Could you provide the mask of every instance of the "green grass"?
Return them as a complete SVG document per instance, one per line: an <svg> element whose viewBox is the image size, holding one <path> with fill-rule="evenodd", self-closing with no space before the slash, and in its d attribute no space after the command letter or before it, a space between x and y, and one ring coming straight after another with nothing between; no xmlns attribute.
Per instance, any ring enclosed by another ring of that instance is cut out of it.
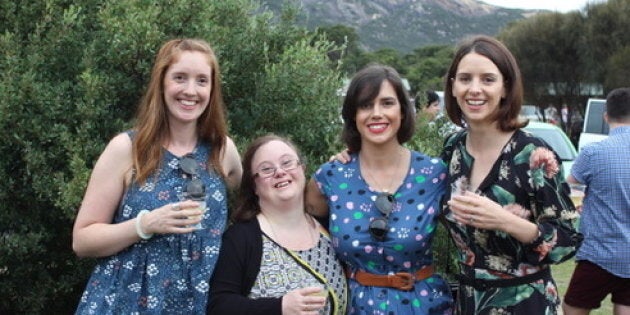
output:
<svg viewBox="0 0 630 315"><path fill-rule="evenodd" d="M564 298L565 293L571 278L575 265L574 259L572 259L561 264L552 266L552 273L558 287L559 295L562 298ZM613 314L613 305L610 299L610 294L602 303L601 308L594 310L589 314L594 315L606 315Z"/></svg>

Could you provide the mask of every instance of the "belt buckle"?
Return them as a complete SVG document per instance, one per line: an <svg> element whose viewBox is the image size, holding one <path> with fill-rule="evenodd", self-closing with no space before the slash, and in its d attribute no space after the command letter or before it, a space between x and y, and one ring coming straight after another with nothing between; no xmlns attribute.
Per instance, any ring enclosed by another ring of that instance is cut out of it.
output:
<svg viewBox="0 0 630 315"><path fill-rule="evenodd" d="M395 273L395 276L399 278L402 283L399 287L398 285L399 289L407 291L412 289L414 285L415 281L415 278L413 274L405 272L398 272L400 273Z"/></svg>

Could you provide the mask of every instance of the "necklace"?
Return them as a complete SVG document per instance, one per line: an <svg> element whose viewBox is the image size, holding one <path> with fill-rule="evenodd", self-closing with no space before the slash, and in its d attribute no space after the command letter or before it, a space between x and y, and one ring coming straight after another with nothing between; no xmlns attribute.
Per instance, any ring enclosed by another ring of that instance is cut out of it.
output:
<svg viewBox="0 0 630 315"><path fill-rule="evenodd" d="M311 225L307 222L309 237L309 242L308 246L297 246L291 243L289 247L285 242L282 242L278 236L274 227L274 223L261 211L260 214L266 221L270 229L271 235L274 241L286 248L294 250L300 250L307 249L313 247L316 243L318 239L317 235L314 235Z"/></svg>
<svg viewBox="0 0 630 315"><path fill-rule="evenodd" d="M385 187L381 186L379 182L375 180L375 179L372 175L368 167L366 167L362 168L371 181L379 187L376 187L378 190L386 193L390 193L389 192L390 187L391 189L397 174L398 168L402 154L402 152L399 148L397 157L396 162L394 165L395 169L394 168L394 173L391 177L388 186Z"/></svg>

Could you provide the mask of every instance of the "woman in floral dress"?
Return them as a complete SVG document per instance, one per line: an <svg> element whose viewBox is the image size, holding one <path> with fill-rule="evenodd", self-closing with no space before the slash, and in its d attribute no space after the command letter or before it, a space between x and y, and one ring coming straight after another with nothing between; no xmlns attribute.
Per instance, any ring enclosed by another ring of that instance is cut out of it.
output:
<svg viewBox="0 0 630 315"><path fill-rule="evenodd" d="M490 37L478 36L462 42L447 73L445 93L446 109L450 120L465 129L450 136L446 141L442 157L449 166L449 180L453 193L447 192L444 212L445 221L459 251L460 272L459 276L460 286L456 308L458 314L556 314L559 301L556 285L550 273L550 265L562 262L573 256L581 242L581 235L576 232L577 213L568 195L569 188L559 167L559 158L545 142L519 129L528 123L520 121L518 116L522 102L522 83L519 69L513 56L502 43Z"/></svg>
<svg viewBox="0 0 630 315"><path fill-rule="evenodd" d="M221 93L221 79L216 57L208 44L201 40L177 39L166 42L157 54L147 92L139 106L137 122L133 130L119 134L112 139L97 161L76 219L73 232L73 248L78 256L99 258L97 264L78 305L76 314L205 314L209 288L209 280L217 260L222 233L227 223L227 185L235 186L240 182L242 170L239 155L233 142L228 136ZM199 229L192 226L199 223L203 227Z"/></svg>

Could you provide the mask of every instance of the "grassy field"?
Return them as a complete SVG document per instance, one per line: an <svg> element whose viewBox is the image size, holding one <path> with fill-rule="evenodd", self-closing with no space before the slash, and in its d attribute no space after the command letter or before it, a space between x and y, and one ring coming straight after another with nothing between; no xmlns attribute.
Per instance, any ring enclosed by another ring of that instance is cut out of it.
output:
<svg viewBox="0 0 630 315"><path fill-rule="evenodd" d="M570 260L559 265L552 266L552 274L557 284L560 297L563 298L567 288L573 272L575 265L574 260ZM608 315L613 314L613 308L609 295L602 303L602 306L598 309L594 310L589 314L594 315Z"/></svg>

